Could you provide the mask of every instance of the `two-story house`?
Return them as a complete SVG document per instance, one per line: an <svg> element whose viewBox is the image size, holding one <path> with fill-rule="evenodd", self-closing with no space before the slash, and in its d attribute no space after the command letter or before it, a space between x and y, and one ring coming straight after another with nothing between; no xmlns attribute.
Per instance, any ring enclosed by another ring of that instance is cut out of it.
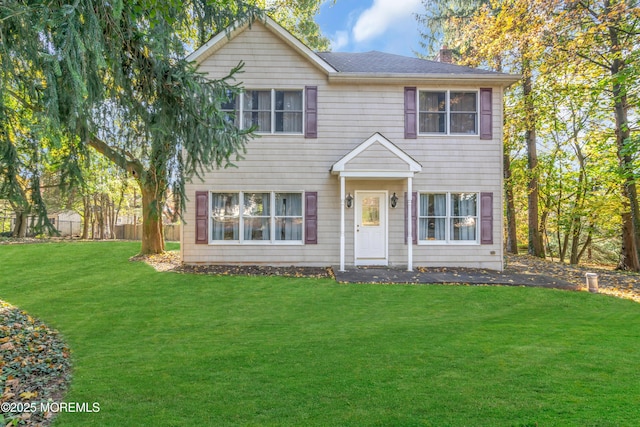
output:
<svg viewBox="0 0 640 427"><path fill-rule="evenodd" d="M347 267L360 265L473 267L503 270L502 219L502 106L503 90L517 80L516 76L379 52L353 53L319 53L311 50L271 19L218 34L189 57L211 78L221 78L242 60L245 64L241 78L244 93L224 106L243 128L254 126L259 137L249 142L245 158L237 163L237 167L214 171L188 185L181 251L182 261L188 264L250 264Z"/></svg>

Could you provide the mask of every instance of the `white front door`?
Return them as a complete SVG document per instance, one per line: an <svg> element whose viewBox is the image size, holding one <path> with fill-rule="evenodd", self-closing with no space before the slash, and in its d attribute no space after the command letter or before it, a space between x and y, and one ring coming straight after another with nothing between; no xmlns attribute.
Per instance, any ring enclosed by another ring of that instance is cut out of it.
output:
<svg viewBox="0 0 640 427"><path fill-rule="evenodd" d="M355 265L388 265L387 252L387 193L378 191L357 191L356 196L355 223L356 228L355 233Z"/></svg>

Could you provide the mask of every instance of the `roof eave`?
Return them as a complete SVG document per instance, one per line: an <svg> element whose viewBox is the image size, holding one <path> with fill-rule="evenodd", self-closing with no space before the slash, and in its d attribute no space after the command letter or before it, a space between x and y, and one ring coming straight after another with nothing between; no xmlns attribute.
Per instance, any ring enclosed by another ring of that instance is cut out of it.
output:
<svg viewBox="0 0 640 427"><path fill-rule="evenodd" d="M187 62L194 62L199 65L208 57L214 53L228 42L233 37L236 32L249 26L249 22L242 22L236 21L228 27L214 36L208 41L186 57Z"/></svg>
<svg viewBox="0 0 640 427"><path fill-rule="evenodd" d="M335 83L398 83L409 84L413 82L420 83L442 83L446 84L467 83L482 83L498 85L505 88L521 80L522 75L506 74L464 74L442 73L425 74L421 73L370 73L348 72L330 73L329 81Z"/></svg>

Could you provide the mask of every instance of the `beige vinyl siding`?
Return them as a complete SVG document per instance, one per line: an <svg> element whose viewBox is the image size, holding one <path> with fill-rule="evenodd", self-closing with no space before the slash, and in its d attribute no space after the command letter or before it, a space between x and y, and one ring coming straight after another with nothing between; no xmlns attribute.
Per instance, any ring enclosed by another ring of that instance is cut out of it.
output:
<svg viewBox="0 0 640 427"><path fill-rule="evenodd" d="M502 205L501 88L493 88L493 140L480 140L478 136L420 136L416 139L404 140L404 85L330 84L326 75L261 24L257 23L229 42L202 63L200 69L218 79L241 61L245 62L244 72L236 78L247 88L303 89L310 85L318 87L318 139L305 139L303 135L263 135L249 142L244 160L236 161L237 167L208 172L203 183L196 179L187 186L188 201L186 207L182 249L183 261L190 264L211 263L329 266L339 264L340 234L340 180L330 173L331 166L377 131L422 165L422 171L413 178L413 192L456 191L493 193L494 231L494 245L413 245L414 266L448 266L457 265L502 269ZM195 245L195 191L229 192L234 191L318 191L318 245L217 244ZM360 190L381 190L399 197L397 208L388 210L389 265L407 265L407 247L404 243L404 201L407 179L385 180L346 180L346 192L353 194ZM345 209L345 258L347 266L354 263L354 209ZM384 154L381 146L375 144L349 164L348 168L356 168ZM406 167L401 160L380 164L380 169ZM449 89L480 89L463 86Z"/></svg>
<svg viewBox="0 0 640 427"><path fill-rule="evenodd" d="M307 60L302 57L285 43L268 30L261 23L256 23L252 28L241 33L219 50L202 62L199 69L215 78L220 78L227 75L229 71L240 63L244 63L243 73L236 76L237 82L242 82L242 86L248 88L271 88L272 77L277 77L282 83L281 87L302 87L309 83L309 78L324 79L323 74Z"/></svg>
<svg viewBox="0 0 640 427"><path fill-rule="evenodd" d="M378 169L383 170L409 170L408 165L401 159L391 153L379 143L374 143L356 157L346 164L345 169L348 170L353 170L366 169L368 165L375 164Z"/></svg>

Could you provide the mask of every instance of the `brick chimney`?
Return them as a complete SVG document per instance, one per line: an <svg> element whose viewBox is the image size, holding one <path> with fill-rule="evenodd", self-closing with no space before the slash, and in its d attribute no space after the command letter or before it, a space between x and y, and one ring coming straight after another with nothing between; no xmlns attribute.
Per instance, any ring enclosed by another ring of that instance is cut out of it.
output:
<svg viewBox="0 0 640 427"><path fill-rule="evenodd" d="M453 59L452 50L450 49L445 45L440 50L437 56L437 61L439 62L448 63L452 63Z"/></svg>

